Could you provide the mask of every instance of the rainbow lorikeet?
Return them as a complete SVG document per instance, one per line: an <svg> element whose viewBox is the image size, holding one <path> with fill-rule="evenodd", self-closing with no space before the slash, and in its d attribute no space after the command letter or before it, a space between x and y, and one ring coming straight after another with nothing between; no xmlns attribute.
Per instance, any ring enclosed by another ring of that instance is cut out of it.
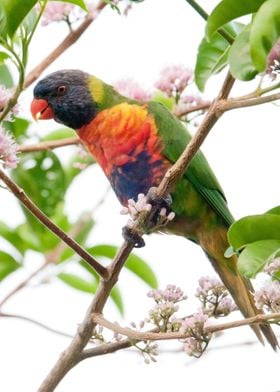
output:
<svg viewBox="0 0 280 392"><path fill-rule="evenodd" d="M128 199L136 199L139 193L147 194L150 188L158 185L167 170L178 158L185 148L191 137L182 123L161 104L156 102L142 102L130 99L119 94L114 88L95 77L78 70L62 70L53 73L38 82L34 89L34 98L31 105L31 112L35 119L52 119L74 129L91 154L95 157L105 173L122 205L126 206ZM208 163L202 153L198 152L183 176L172 191L172 209L176 214L174 219L166 226L165 231L188 238L202 247L241 311L245 317L251 317L261 312L255 306L250 282L238 273L236 256L225 258L224 253L228 246L227 237L227 230L233 221L222 190ZM259 339L263 343L262 333L274 349L279 345L270 325L261 324L251 326Z"/></svg>

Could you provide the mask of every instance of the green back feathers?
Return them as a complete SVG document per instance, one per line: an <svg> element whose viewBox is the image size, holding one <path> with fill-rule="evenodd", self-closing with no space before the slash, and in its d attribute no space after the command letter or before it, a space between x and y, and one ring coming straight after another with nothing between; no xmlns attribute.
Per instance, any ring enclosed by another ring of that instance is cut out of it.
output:
<svg viewBox="0 0 280 392"><path fill-rule="evenodd" d="M189 166L184 176L188 179L197 190L215 211L220 215L227 225L230 225L234 220L228 208L223 191L215 175L211 169L206 159L200 150L198 151ZM148 106L150 113L154 116L158 129L160 137L163 139L164 151L164 155L173 163L177 160L191 139L191 136L181 122L168 111L163 105L156 102L150 102Z"/></svg>

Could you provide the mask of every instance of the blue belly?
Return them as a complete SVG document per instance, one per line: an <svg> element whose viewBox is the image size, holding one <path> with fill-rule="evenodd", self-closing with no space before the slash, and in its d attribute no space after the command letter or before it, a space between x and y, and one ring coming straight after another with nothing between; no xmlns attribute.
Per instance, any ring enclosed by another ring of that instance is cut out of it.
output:
<svg viewBox="0 0 280 392"><path fill-rule="evenodd" d="M139 193L147 194L148 190L153 186L157 186L165 173L166 168L161 160L158 160L151 163L151 156L147 151L143 151L137 156L137 160L120 166L115 166L111 173L109 179L114 190L118 198L123 205L126 205L128 199L132 198L132 199L136 200Z"/></svg>

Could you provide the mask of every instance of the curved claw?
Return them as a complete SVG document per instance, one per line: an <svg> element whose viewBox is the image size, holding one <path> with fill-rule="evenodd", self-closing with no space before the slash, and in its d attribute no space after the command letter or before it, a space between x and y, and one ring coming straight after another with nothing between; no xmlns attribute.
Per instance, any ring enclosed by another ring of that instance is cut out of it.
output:
<svg viewBox="0 0 280 392"><path fill-rule="evenodd" d="M155 187L151 187L148 192L147 197L147 202L153 205L159 205L162 209L163 207L165 208L169 211L172 203L172 198L170 194L164 197L159 197L157 194L157 188Z"/></svg>
<svg viewBox="0 0 280 392"><path fill-rule="evenodd" d="M133 231L132 230L130 227L126 226L125 225L122 229L122 234L124 238L128 243L132 243L133 244L135 248L140 248L145 246L145 242L143 239L137 232Z"/></svg>

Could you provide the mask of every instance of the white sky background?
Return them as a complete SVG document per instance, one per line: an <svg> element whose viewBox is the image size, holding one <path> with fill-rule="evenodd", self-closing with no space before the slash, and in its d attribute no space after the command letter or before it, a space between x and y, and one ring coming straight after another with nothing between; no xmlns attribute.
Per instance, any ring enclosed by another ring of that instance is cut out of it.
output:
<svg viewBox="0 0 280 392"><path fill-rule="evenodd" d="M191 359L181 352L179 343L160 344L164 351L158 358L158 364L145 365L141 356L136 351L123 351L112 355L90 359L80 364L68 374L58 388L57 392L89 392L95 390L116 390L129 391L158 390L166 392L173 388L201 392L205 390L220 392L248 391L263 392L275 392L280 390L278 373L280 360L269 348L263 348L260 344L226 349L221 347L245 341L254 341L254 335L248 327L234 331L228 331L221 337L213 341L208 352L199 360ZM78 68L93 74L110 83L120 78L131 77L148 87L157 79L160 69L169 64L183 64L193 68L197 48L203 33L204 22L188 5L184 0L147 0L134 6L128 17L120 17L110 9L105 10L79 41L54 63L45 74L63 68ZM219 121L204 144L203 149L226 193L231 210L236 217L262 212L278 204L280 191L279 176L279 109L274 105L269 105L229 112ZM44 331L30 324L15 320L1 320L0 390L5 392L26 391L35 391L62 351L69 344L69 340ZM211 266L199 248L184 239L168 236L154 235L146 238L147 247L136 252L150 263L157 275L162 288L169 283L177 284L192 298L199 276L213 274ZM83 316L91 300L90 296L71 289L59 282L26 289L5 305L5 311L23 314L35 318L61 330L72 333ZM153 303L145 296L148 288L124 269L121 275L119 284L124 298L126 310L125 320L121 320L115 308L108 303L104 314L111 320L118 320L124 324L143 319ZM82 211L95 205L107 187L107 183L100 169L96 167L91 170L86 170L75 183L67 199L69 215L74 218ZM120 206L112 192L95 217L97 222L92 238L93 244L110 243L122 244L121 229L126 219L119 215ZM53 24L40 30L35 38L30 55L30 70L62 39L65 28L60 24ZM6 208L0 210L0 217L14 221L17 212L12 197L2 190L0 194L0 204ZM0 292L2 296L24 277L20 271L1 285ZM209 82L206 89L206 97L215 97L222 79L220 75ZM250 92L255 84L237 83L233 91L234 96ZM38 267L40 260L35 256L28 262L28 273ZM27 92L21 101L27 116L31 93ZM204 0L199 2L209 12L217 2ZM50 125L42 122L34 126L34 132L39 132ZM195 310L196 302L190 301L194 306L187 311Z"/></svg>

